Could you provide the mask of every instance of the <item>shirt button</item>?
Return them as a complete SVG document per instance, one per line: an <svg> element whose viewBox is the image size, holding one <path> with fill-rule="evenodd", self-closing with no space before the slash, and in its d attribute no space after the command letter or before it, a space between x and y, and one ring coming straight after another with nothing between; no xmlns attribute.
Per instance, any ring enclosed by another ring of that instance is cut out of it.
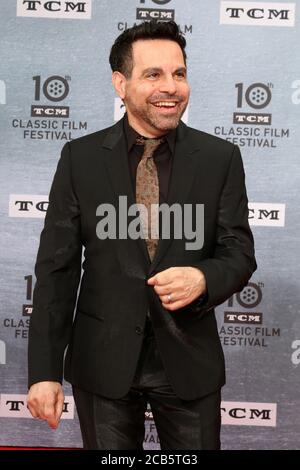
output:
<svg viewBox="0 0 300 470"><path fill-rule="evenodd" d="M143 329L143 328L139 326L137 326L135 330L136 333L140 335L141 333L142 335Z"/></svg>

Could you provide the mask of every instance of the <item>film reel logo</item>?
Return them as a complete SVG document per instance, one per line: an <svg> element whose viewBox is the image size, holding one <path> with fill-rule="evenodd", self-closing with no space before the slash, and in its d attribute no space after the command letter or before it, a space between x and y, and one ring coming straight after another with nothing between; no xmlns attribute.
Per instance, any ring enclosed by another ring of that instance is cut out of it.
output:
<svg viewBox="0 0 300 470"><path fill-rule="evenodd" d="M263 284L261 283L256 284L250 282L242 291L237 293L229 298L227 305L230 308L235 306L234 299L238 305L243 308L243 311L232 310L224 312L224 323L262 324L263 316L261 312L253 312L252 309L254 309L261 303L262 299L262 290ZM246 311L250 308L250 312Z"/></svg>
<svg viewBox="0 0 300 470"><path fill-rule="evenodd" d="M260 82L256 82L245 88L243 83L236 83L235 87L237 90L237 108L239 109L243 107L245 102L246 105L254 110L261 110L265 108L270 104L272 97L272 92L273 84L271 83L265 84ZM265 125L270 125L272 120L272 115L267 113L247 112L242 112L238 111L233 113L233 124L240 124Z"/></svg>
<svg viewBox="0 0 300 470"><path fill-rule="evenodd" d="M70 92L69 82L71 78L67 76L65 77L57 75L53 75L42 81L41 76L37 75L32 78L35 83L34 88L34 100L37 102L41 100L41 96L52 103L58 103L66 99ZM69 117L69 107L65 106L45 105L41 105L32 105L31 110L31 116L38 117L62 117L64 118Z"/></svg>

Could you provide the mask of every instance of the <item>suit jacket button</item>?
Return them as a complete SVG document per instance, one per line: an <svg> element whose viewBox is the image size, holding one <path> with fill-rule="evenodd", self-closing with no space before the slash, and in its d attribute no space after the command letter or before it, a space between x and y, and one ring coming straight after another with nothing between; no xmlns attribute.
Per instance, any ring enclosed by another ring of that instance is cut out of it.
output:
<svg viewBox="0 0 300 470"><path fill-rule="evenodd" d="M135 330L136 333L140 335L141 333L142 335L143 329L143 328L139 326L137 326Z"/></svg>

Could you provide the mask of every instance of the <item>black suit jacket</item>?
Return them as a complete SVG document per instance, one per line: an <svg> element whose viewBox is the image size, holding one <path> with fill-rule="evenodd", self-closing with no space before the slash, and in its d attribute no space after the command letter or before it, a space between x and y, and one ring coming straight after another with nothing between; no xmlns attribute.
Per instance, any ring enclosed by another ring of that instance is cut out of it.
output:
<svg viewBox="0 0 300 470"><path fill-rule="evenodd" d="M245 188L243 167L239 149L229 142L188 127L181 122L178 128L168 200L168 204L204 204L205 222L205 235L203 248L199 250L186 250L186 239L160 240L154 260L150 264L144 239L114 239L98 240L95 227L100 220L95 211L100 203L109 203L118 206L118 196L127 195L129 205L135 202L129 171L122 120L114 126L72 141L64 146L50 192L49 203L36 263L36 281L29 337L29 385L42 380L62 381L64 352L67 345L64 375L67 380L85 390L113 398L118 398L126 394L132 382L141 348L146 315L149 310L158 345L168 378L178 396L184 399L195 399L214 391L223 385L225 380L223 351L219 339L213 307L221 303L245 286L256 267L252 236L248 223L247 197ZM203 306L197 307L193 304L173 312L165 310L153 289L145 283L150 276L172 266L194 266L202 269L207 281L208 299ZM74 311L80 278L83 245L85 249L82 276L75 316Z"/></svg>

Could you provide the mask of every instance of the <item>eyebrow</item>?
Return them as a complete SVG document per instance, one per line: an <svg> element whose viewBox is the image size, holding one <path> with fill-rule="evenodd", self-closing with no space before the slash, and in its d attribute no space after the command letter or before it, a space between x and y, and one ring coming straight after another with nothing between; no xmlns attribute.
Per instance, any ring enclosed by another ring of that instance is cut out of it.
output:
<svg viewBox="0 0 300 470"><path fill-rule="evenodd" d="M142 75L145 75L149 73L158 72L163 72L163 69L159 67L151 67L147 68L142 71ZM187 71L186 67L178 67L173 73L184 72L186 75Z"/></svg>

